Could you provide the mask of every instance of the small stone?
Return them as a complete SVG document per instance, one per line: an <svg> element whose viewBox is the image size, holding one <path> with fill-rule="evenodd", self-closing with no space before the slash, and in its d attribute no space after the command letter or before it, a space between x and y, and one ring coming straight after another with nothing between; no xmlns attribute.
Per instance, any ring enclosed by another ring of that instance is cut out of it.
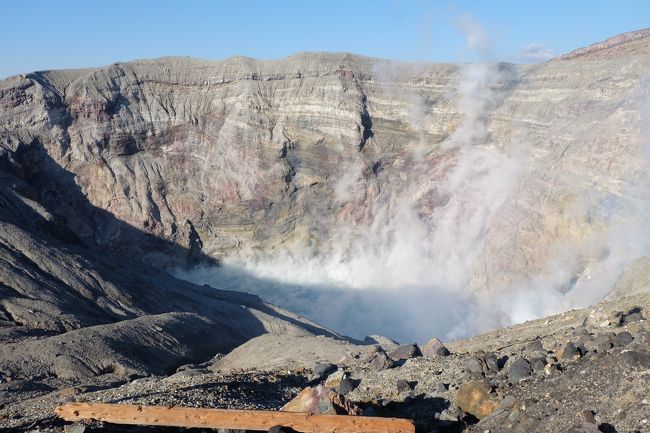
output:
<svg viewBox="0 0 650 433"><path fill-rule="evenodd" d="M531 352L541 352L545 351L542 341L539 337L534 340L530 342L526 345L525 350Z"/></svg>
<svg viewBox="0 0 650 433"><path fill-rule="evenodd" d="M637 307L636 307L623 314L621 317L620 324L624 326L634 322L644 320L644 319L639 308Z"/></svg>
<svg viewBox="0 0 650 433"><path fill-rule="evenodd" d="M498 407L500 409L509 409L513 407L517 402L517 401L514 396L508 395L501 401Z"/></svg>
<svg viewBox="0 0 650 433"><path fill-rule="evenodd" d="M496 353L492 352L488 352L485 356L484 359L485 363L485 367L486 367L488 372L495 374L499 373L499 366L498 357Z"/></svg>
<svg viewBox="0 0 650 433"><path fill-rule="evenodd" d="M471 381L459 387L456 396L456 403L463 411L472 415L479 419L483 418L493 412L499 406L499 399L490 393L490 389L486 382L480 381Z"/></svg>
<svg viewBox="0 0 650 433"><path fill-rule="evenodd" d="M508 378L511 383L516 383L526 378L531 376L532 372L531 366L529 362L523 358L519 358L510 365L508 372Z"/></svg>
<svg viewBox="0 0 650 433"><path fill-rule="evenodd" d="M442 382L438 382L435 388L437 392L443 392L447 391L447 386Z"/></svg>
<svg viewBox="0 0 650 433"><path fill-rule="evenodd" d="M356 381L353 379L346 377L341 380L339 387L339 393L344 396L355 389L357 385Z"/></svg>
<svg viewBox="0 0 650 433"><path fill-rule="evenodd" d="M594 336L589 334L580 336L578 342L578 346L582 346L584 347L588 345L592 345L592 344L594 340Z"/></svg>
<svg viewBox="0 0 650 433"><path fill-rule="evenodd" d="M442 356L446 356L450 355L450 352L438 338L432 337L421 349L422 355L428 358L433 358Z"/></svg>
<svg viewBox="0 0 650 433"><path fill-rule="evenodd" d="M644 350L650 353L650 334L644 330L638 332L633 341L628 347L634 350Z"/></svg>
<svg viewBox="0 0 650 433"><path fill-rule="evenodd" d="M394 361L390 358L382 351L381 352L377 352L375 356L371 359L370 364L371 368L376 371L380 371L388 369L394 367Z"/></svg>
<svg viewBox="0 0 650 433"><path fill-rule="evenodd" d="M535 372L543 371L546 365L546 358L542 356L537 356L530 359L530 364L532 368Z"/></svg>
<svg viewBox="0 0 650 433"><path fill-rule="evenodd" d="M588 335L589 333L585 328L581 327L578 328L573 330L572 335L574 336L581 336Z"/></svg>
<svg viewBox="0 0 650 433"><path fill-rule="evenodd" d="M604 352L612 348L613 344L612 342L615 336L614 332L607 332L609 333L604 333L596 335L594 339L595 347L598 352Z"/></svg>
<svg viewBox="0 0 650 433"><path fill-rule="evenodd" d="M400 379L396 382L396 388L399 394L406 392L412 391L412 386L406 380Z"/></svg>
<svg viewBox="0 0 650 433"><path fill-rule="evenodd" d="M485 369L484 361L477 356L472 356L468 358L463 362L466 371L473 373L482 374Z"/></svg>
<svg viewBox="0 0 650 433"><path fill-rule="evenodd" d="M490 378L489 383L490 386L494 388L499 388L503 387L504 383L502 378L498 376L493 376L495 377Z"/></svg>
<svg viewBox="0 0 650 433"><path fill-rule="evenodd" d="M631 333L627 332L628 331L624 331L619 333L614 337L613 341L613 345L616 347L624 347L626 346L634 340L634 338Z"/></svg>
<svg viewBox="0 0 650 433"><path fill-rule="evenodd" d="M310 377L310 381L319 381L325 378L332 373L339 367L331 363L316 363L312 370L312 374Z"/></svg>
<svg viewBox="0 0 650 433"><path fill-rule="evenodd" d="M564 347L558 354L558 358L568 360L572 359L576 359L580 357L580 353L578 349L574 343L570 342L568 342Z"/></svg>
<svg viewBox="0 0 650 433"><path fill-rule="evenodd" d="M410 359L416 357L422 356L422 353L417 345L418 344L407 344L400 346L394 350L387 355L394 360L403 360Z"/></svg>
<svg viewBox="0 0 650 433"><path fill-rule="evenodd" d="M550 363L544 367L544 373L547 375L551 375L559 371L557 365Z"/></svg>
<svg viewBox="0 0 650 433"><path fill-rule="evenodd" d="M596 424L596 422L593 411L589 410L586 410L579 413L579 414L583 422L586 422L592 424Z"/></svg>
<svg viewBox="0 0 650 433"><path fill-rule="evenodd" d="M369 362L375 357L377 353L384 352L384 351L380 346L376 345L372 345L367 347L361 355L360 359L365 362Z"/></svg>
<svg viewBox="0 0 650 433"><path fill-rule="evenodd" d="M86 429L86 426L82 424L70 424L64 426L64 433L84 433Z"/></svg>

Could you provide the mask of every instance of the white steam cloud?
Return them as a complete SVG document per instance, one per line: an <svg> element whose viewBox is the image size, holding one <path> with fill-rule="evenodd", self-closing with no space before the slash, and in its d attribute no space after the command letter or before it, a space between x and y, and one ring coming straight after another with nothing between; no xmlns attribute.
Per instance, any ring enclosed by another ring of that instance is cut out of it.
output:
<svg viewBox="0 0 650 433"><path fill-rule="evenodd" d="M300 313L336 331L358 338L371 334L383 334L401 341L425 341L433 336L453 339L597 301L609 293L625 268L636 259L650 253L650 199L647 179L640 179L618 192L597 200L585 200L584 208L573 210L574 215L590 215L602 228L569 245L554 244L547 260L546 271L519 281L476 289L472 280L481 264L492 225L506 203L515 200L522 181L528 174L531 151L524 136L497 147L489 135L489 116L504 100L518 78L508 65L483 63L462 65L454 99L462 119L452 134L439 144L431 143L429 131L433 121L426 101L416 93L395 96L392 84L399 71L385 65L375 71L386 98L401 100L409 107L404 114L418 142L410 144L411 154L400 157L401 170L387 170L384 188L368 203L359 202L367 195L368 165L360 158L350 163L332 187L338 203L365 206L369 209L368 223L343 220L318 247L292 249L271 253L244 252L225 259L221 268L204 268L178 273L183 278L224 288L254 292L270 301ZM489 57L490 49L486 33L471 17L463 16L457 24L467 35L467 47ZM642 113L648 113L648 84L636 100ZM438 145L447 159L441 162L429 157ZM647 143L648 132L641 131L641 142Z"/></svg>

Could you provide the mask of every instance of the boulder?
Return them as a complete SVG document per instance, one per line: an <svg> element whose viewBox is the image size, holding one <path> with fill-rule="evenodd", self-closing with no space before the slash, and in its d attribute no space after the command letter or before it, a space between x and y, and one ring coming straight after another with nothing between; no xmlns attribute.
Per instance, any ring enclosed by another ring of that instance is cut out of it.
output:
<svg viewBox="0 0 650 433"><path fill-rule="evenodd" d="M378 371L384 370L390 368L394 366L394 361L386 355L386 354L380 347L375 345L376 346L369 346L364 352L361 356L361 361L368 364L373 370Z"/></svg>
<svg viewBox="0 0 650 433"><path fill-rule="evenodd" d="M360 356L360 360L363 362L369 363L378 353L385 353L383 349L378 345L370 345L372 346L367 346Z"/></svg>
<svg viewBox="0 0 650 433"><path fill-rule="evenodd" d="M395 365L394 361L389 357L382 351L376 353L374 357L371 359L369 363L372 369L376 371L380 371L385 370L391 368Z"/></svg>
<svg viewBox="0 0 650 433"><path fill-rule="evenodd" d="M613 340L613 345L616 347L624 347L631 343L634 339L634 338L631 333L627 332L628 331L624 331L617 334L616 335Z"/></svg>
<svg viewBox="0 0 650 433"><path fill-rule="evenodd" d="M388 353L389 357L394 360L405 360L410 359L416 357L422 356L422 353L419 348L417 344L406 344L400 346Z"/></svg>
<svg viewBox="0 0 650 433"><path fill-rule="evenodd" d="M361 410L353 404L349 402L342 396L332 389L321 385L313 387L308 387L304 389L295 397L281 408L281 411L317 414L327 414L334 415L338 414L353 415L361 415Z"/></svg>
<svg viewBox="0 0 650 433"><path fill-rule="evenodd" d="M471 356L465 360L464 359L463 365L466 371L476 374L482 374L486 371L487 367L485 364L484 357L480 355L478 356Z"/></svg>
<svg viewBox="0 0 650 433"><path fill-rule="evenodd" d="M508 380L513 384L531 376L532 370L530 363L526 359L522 358L518 358L518 359L511 363L508 372Z"/></svg>
<svg viewBox="0 0 650 433"><path fill-rule="evenodd" d="M335 392L330 388L319 385L318 386L305 388L295 397L281 408L281 411L290 412L310 413L314 414L318 413L323 414L337 414L336 408L333 405L331 397Z"/></svg>
<svg viewBox="0 0 650 433"><path fill-rule="evenodd" d="M460 386L456 395L456 403L463 411L472 415L479 419L483 418L490 414L498 407L500 401L496 396L492 394L489 385L482 381L470 381Z"/></svg>
<svg viewBox="0 0 650 433"><path fill-rule="evenodd" d="M339 385L339 394L346 396L347 394L355 389L357 385L357 381L351 378L347 377L346 377L341 380L341 381Z"/></svg>
<svg viewBox="0 0 650 433"><path fill-rule="evenodd" d="M433 358L442 356L446 356L450 355L450 352L438 338L432 337L426 344L422 346L421 351L423 356L429 358Z"/></svg>
<svg viewBox="0 0 650 433"><path fill-rule="evenodd" d="M584 347L580 351L581 348L577 346L572 342L568 342L561 350L556 353L558 359L570 360L575 359L579 359L584 353Z"/></svg>

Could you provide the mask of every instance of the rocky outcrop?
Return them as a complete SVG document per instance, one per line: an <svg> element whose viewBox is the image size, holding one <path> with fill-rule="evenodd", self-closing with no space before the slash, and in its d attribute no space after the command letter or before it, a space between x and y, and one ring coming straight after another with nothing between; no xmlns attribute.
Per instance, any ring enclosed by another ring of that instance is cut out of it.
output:
<svg viewBox="0 0 650 433"><path fill-rule="evenodd" d="M628 32L609 38L604 41L592 44L586 47L575 50L559 57L560 59L587 58L591 60L600 59L606 59L613 56L624 56L630 53L634 53L648 48L650 33L650 29Z"/></svg>
<svg viewBox="0 0 650 433"><path fill-rule="evenodd" d="M49 213L49 228L67 239L102 247L165 269L229 256L260 257L291 248L300 256L332 253L347 256L383 248L367 241L384 232L400 234L401 226L423 231L409 234L432 245L412 253L429 261L411 277L436 281L437 285L462 287L477 293L501 291L540 280L561 294L588 281L612 246L606 240L616 223L609 212L613 206L639 216L634 204L646 178L641 146L647 89L646 73L650 59L646 31L621 36L579 54L533 66L487 65L480 67L399 63L344 54L304 53L274 62L237 57L218 62L171 58L121 63L98 69L40 72L11 77L0 84L1 167L19 181L21 189ZM442 266L449 254L461 278L441 278L426 270ZM645 245L638 254L620 260L626 263L645 255ZM562 275L555 275L552 262L566 266ZM604 50L626 54L591 58ZM570 261L557 252L570 244Z"/></svg>

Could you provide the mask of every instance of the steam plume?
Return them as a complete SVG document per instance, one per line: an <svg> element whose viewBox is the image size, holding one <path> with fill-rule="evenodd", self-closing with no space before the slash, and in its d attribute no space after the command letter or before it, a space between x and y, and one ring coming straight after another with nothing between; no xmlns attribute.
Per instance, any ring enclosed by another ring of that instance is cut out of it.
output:
<svg viewBox="0 0 650 433"><path fill-rule="evenodd" d="M477 287L475 280L493 224L505 204L516 200L522 180L535 174L527 172L532 151L525 136L517 136L510 142L496 145L489 135L489 120L518 79L514 69L501 63L462 64L454 98L463 117L456 129L439 145L447 159L436 163L429 156L437 144L430 141L431 121L425 100L417 94L393 95L391 83L399 72L387 64L374 71L387 98L401 99L409 108L405 116L418 139L401 159L402 173L385 173L384 190L373 199L368 224L339 224L321 244L324 248L307 247L268 254L245 252L225 259L223 268L196 269L180 276L199 282L207 282L219 287L256 292L275 303L301 313L337 331L356 337L379 333L404 341L425 341L434 334L448 340L598 301L610 292L627 265L650 252L648 178L634 179L618 192L584 197L567 210L566 218L591 218L592 231L576 242L551 244L545 269L520 280ZM368 184L367 164L360 158L351 162L331 188L341 204L359 201ZM485 31L470 17L462 17L457 25L466 33L468 47L486 58L491 52ZM639 95L632 97L647 122L648 80ZM583 190L573 190L571 179L565 183L566 193L580 196ZM640 130L640 142L648 144L647 131Z"/></svg>

